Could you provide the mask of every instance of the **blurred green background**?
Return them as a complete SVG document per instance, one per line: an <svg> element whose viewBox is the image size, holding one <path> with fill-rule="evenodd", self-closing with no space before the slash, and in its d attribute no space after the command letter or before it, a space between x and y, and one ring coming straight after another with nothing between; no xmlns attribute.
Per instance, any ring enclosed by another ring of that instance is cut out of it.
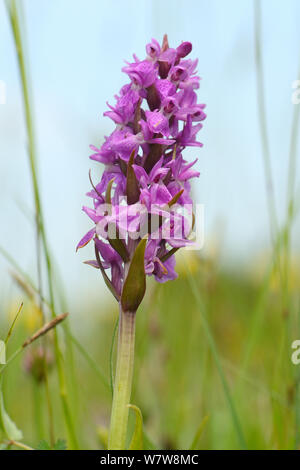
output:
<svg viewBox="0 0 300 470"><path fill-rule="evenodd" d="M58 329L68 387L68 398L80 448L103 448L109 420L111 401L110 378L115 356L113 337L118 311L99 274L81 262L90 257L87 252L75 255L75 245L88 228L88 221L80 211L88 186L88 169L99 173L99 168L88 160L90 142L100 146L105 135L111 132L111 124L100 115L125 81L120 69L134 51L142 58L145 45L153 36L160 40L166 31L172 46L188 39L194 43L193 57L199 57L199 72L203 79L199 95L207 105L208 116L200 140L205 143L200 152L188 151L187 159L199 157L197 167L202 174L194 187L195 201L205 205L205 246L200 252L182 251L177 255L179 278L164 285L148 280L146 297L137 315L136 354L132 402L143 412L146 446L169 449L185 449L190 447L198 431L197 449L233 449L242 447L241 432L249 449L287 449L300 447L300 367L291 363L292 341L300 339L299 308L300 274L299 238L298 118L298 107L292 104L292 82L298 78L299 34L299 1L261 1L237 0L192 1L188 3L148 1L50 1L24 0L23 6L38 151L39 177L45 222L53 258L56 311L70 311L69 323ZM0 78L6 85L6 103L0 105L0 200L1 220L0 245L21 267L23 273L5 256L0 257L0 339L4 339L21 301L24 305L8 346L8 357L42 324L36 296L29 285L27 275L37 284L32 193L26 151L26 130L24 126L21 89L10 25L2 2L0 6ZM35 448L42 439L49 441L49 424L45 385L40 375L39 348L43 343L35 343L5 369L3 387L6 410L23 433L25 443ZM67 439L54 364L53 337L51 333L46 341L49 358L49 389L52 401L55 438ZM277 225L270 231L270 172L272 176ZM134 414L130 419L131 431L134 425Z"/></svg>
<svg viewBox="0 0 300 470"><path fill-rule="evenodd" d="M299 295L299 272L293 271L289 294L291 311L282 311L282 298L275 273L265 276L257 264L248 272L220 269L217 255L201 258L179 255L179 279L162 286L149 281L147 295L137 315L136 359L132 402L142 409L146 434L156 448L175 449L189 448L202 421L208 416L201 438L197 444L196 449L234 449L240 447L230 409L203 324L203 314L207 318L218 349L220 361L231 391L248 447L252 449L289 449L299 445L299 367L292 364L290 338L295 339L300 324L297 318ZM113 302L105 305L101 301L96 303L87 302L83 317L76 324L71 320L76 336L95 362L92 366L66 336L64 344L64 360L68 374L69 394L81 448L100 448L109 422L111 395L108 384L110 373L110 354L113 332L119 308ZM7 409L24 433L27 443L34 446L43 438L48 439L47 411L43 384L25 369L28 357L36 352L36 345L7 369L4 385ZM39 315L32 305L25 300L25 306L9 348L12 352L39 324ZM56 437L66 438L58 396L56 375L52 370L50 378L54 408ZM10 311L12 320L18 305L16 300ZM195 298L193 286L198 288L202 298ZM2 320L1 332L5 332L8 322ZM100 377L98 368L104 373L105 381ZM135 420L131 416L131 427Z"/></svg>

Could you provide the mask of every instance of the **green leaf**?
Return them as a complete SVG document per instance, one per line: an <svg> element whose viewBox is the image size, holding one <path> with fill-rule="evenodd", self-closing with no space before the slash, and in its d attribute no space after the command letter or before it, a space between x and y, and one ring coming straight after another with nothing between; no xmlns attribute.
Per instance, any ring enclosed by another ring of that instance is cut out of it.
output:
<svg viewBox="0 0 300 470"><path fill-rule="evenodd" d="M16 322L23 307L23 302L22 302L12 323L9 329L9 330L5 341L6 345L11 336ZM0 348L0 353L1 351L1 346ZM1 364L1 359L0 362Z"/></svg>
<svg viewBox="0 0 300 470"><path fill-rule="evenodd" d="M149 173L157 162L158 162L162 155L164 147L160 144L149 144L149 153L145 161L144 168L147 173Z"/></svg>
<svg viewBox="0 0 300 470"><path fill-rule="evenodd" d="M54 445L53 448L53 450L66 450L67 448L67 444L65 440L63 439L58 439Z"/></svg>
<svg viewBox="0 0 300 470"><path fill-rule="evenodd" d="M3 429L4 432L9 440L13 440L17 441L22 440L23 436L23 435L22 431L18 429L16 425L9 416L6 411L4 405L3 395L2 392L2 388L0 388L0 425Z"/></svg>
<svg viewBox="0 0 300 470"><path fill-rule="evenodd" d="M129 257L128 252L123 240L119 238L117 233L117 238L108 238L108 240L113 249L120 255L122 259L125 263L129 261Z"/></svg>
<svg viewBox="0 0 300 470"><path fill-rule="evenodd" d="M173 205L177 203L178 199L180 198L184 191L184 189L180 190L177 194L176 193L173 197L169 202L168 204L169 208Z"/></svg>
<svg viewBox="0 0 300 470"><path fill-rule="evenodd" d="M199 448L199 443L204 429L206 425L209 418L209 417L210 416L206 415L201 422L197 430L194 438L189 450L198 450Z"/></svg>
<svg viewBox="0 0 300 470"><path fill-rule="evenodd" d="M108 240L113 249L120 255L124 262L128 262L129 260L129 256L125 245L123 240L119 238L118 231L114 224L110 224L112 225L110 226L115 228L116 236L116 238L108 238ZM106 194L105 199L107 204L111 205L111 194L112 186L114 182L115 178L112 178L109 182L106 189ZM108 228L108 234L109 232L109 226Z"/></svg>
<svg viewBox="0 0 300 470"><path fill-rule="evenodd" d="M115 179L116 178L112 178L109 182L106 189L106 195L105 200L107 204L111 204L111 192L113 183Z"/></svg>
<svg viewBox="0 0 300 470"><path fill-rule="evenodd" d="M134 134L138 134L140 132L141 128L140 122L141 118L141 104L142 100L140 97L136 107L134 115L134 119L133 124ZM149 87L147 91L147 95L149 96L149 89L152 87ZM153 84L153 89L154 87L156 91L156 89Z"/></svg>
<svg viewBox="0 0 300 470"><path fill-rule="evenodd" d="M137 180L134 170L132 166L134 162L134 155L135 151L134 150L131 154L128 164L127 169L126 189L127 201L129 205L134 204L139 200L140 192L139 186Z"/></svg>
<svg viewBox="0 0 300 470"><path fill-rule="evenodd" d="M45 440L41 440L38 444L36 448L36 450L51 450L51 447L49 443Z"/></svg>
<svg viewBox="0 0 300 470"><path fill-rule="evenodd" d="M121 170L125 177L127 176L127 163L123 160L120 158L119 157L118 162L119 166Z"/></svg>
<svg viewBox="0 0 300 470"><path fill-rule="evenodd" d="M6 346L4 341L0 340L0 364L6 364Z"/></svg>
<svg viewBox="0 0 300 470"><path fill-rule="evenodd" d="M173 248L163 256L159 259L164 263L166 261L172 256L179 250L179 247L175 247L177 248Z"/></svg>
<svg viewBox="0 0 300 470"><path fill-rule="evenodd" d="M142 414L140 410L137 406L129 404L128 407L134 410L136 416L135 427L131 442L128 450L143 450L143 419Z"/></svg>
<svg viewBox="0 0 300 470"><path fill-rule="evenodd" d="M146 288L146 279L144 265L144 258L147 239L143 238L139 243L134 253L124 285L121 298L121 304L124 312L130 312L134 313L139 306L144 296Z"/></svg>
<svg viewBox="0 0 300 470"><path fill-rule="evenodd" d="M95 253L96 259L98 263L100 271L107 286L117 301L119 301L119 296L109 278L107 275L100 259L99 253L95 243Z"/></svg>
<svg viewBox="0 0 300 470"><path fill-rule="evenodd" d="M38 444L36 448L36 450L65 450L67 449L67 445L65 440L63 439L58 439L53 446L53 449L51 446L47 441L43 439Z"/></svg>

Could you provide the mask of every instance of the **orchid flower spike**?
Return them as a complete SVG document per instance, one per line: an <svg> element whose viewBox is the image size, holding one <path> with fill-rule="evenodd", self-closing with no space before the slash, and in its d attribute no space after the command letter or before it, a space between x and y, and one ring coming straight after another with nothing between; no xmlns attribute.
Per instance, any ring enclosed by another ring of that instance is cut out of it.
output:
<svg viewBox="0 0 300 470"><path fill-rule="evenodd" d="M170 48L165 35L162 47L154 38L146 47L146 59L140 60L136 57L122 69L130 80L122 87L114 105L108 104L109 108L104 114L116 124L116 128L100 147L91 146L93 153L90 158L105 166L101 179L87 195L93 199L93 207L82 207L94 225L78 244L77 250L93 240L95 247L95 259L85 262L100 270L107 285L117 300L122 302L124 308L135 311L145 292L145 275L152 276L160 283L177 278L174 252L190 243L188 236L191 230L191 221L180 211L184 205L192 205L190 180L200 174L192 168L196 161L189 163L184 160L183 152L186 147L202 147L196 139L206 115L204 111L205 105L197 103L196 90L199 86L200 80L196 73L197 60L185 59L192 49L191 42L183 42L176 49ZM128 285L130 272L133 268L135 273L133 285ZM141 279L136 279L139 271Z"/></svg>

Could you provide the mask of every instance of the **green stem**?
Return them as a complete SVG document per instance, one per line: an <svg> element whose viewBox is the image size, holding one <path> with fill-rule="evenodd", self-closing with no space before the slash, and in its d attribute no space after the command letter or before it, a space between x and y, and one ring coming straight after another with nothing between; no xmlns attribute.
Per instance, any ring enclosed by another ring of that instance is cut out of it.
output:
<svg viewBox="0 0 300 470"><path fill-rule="evenodd" d="M49 431L50 443L53 448L55 442L54 423L53 410L50 391L49 383L48 370L48 366L46 358L46 348L44 348L43 358L43 362L45 381L45 388L47 403L49 422ZM43 340L43 344L46 345L47 340L45 337Z"/></svg>
<svg viewBox="0 0 300 470"><path fill-rule="evenodd" d="M40 440L45 438L44 425L43 402L42 391L42 387L40 383L39 383L35 380L33 380L32 387L33 385L34 405L34 413L35 427L36 439L37 443Z"/></svg>
<svg viewBox="0 0 300 470"><path fill-rule="evenodd" d="M110 381L111 395L113 396L114 383L113 370L113 357L115 341L116 337L116 333L118 329L119 321L119 317L116 322L114 327L111 345L110 352Z"/></svg>
<svg viewBox="0 0 300 470"><path fill-rule="evenodd" d="M108 446L108 450L125 450L129 408L132 384L134 356L135 328L135 313L129 312L123 312L120 305L119 334L117 356L116 371L111 418Z"/></svg>
<svg viewBox="0 0 300 470"><path fill-rule="evenodd" d="M8 446L13 446L18 447L23 450L30 450L30 451L34 450L33 448L21 442L16 441L12 440L6 442Z"/></svg>

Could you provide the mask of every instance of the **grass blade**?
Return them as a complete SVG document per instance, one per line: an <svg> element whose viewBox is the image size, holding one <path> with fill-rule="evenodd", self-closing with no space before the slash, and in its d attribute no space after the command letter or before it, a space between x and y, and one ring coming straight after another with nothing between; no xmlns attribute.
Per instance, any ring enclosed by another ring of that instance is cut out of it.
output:
<svg viewBox="0 0 300 470"><path fill-rule="evenodd" d="M39 291L41 293L40 245L39 240L41 239L46 265L48 286L50 301L50 307L52 318L56 317L53 285L52 272L52 265L44 223L37 172L36 161L36 152L34 126L32 111L32 100L30 94L30 82L28 70L25 59L24 34L22 37L22 26L24 28L20 11L21 4L12 0L6 3L12 29L18 61L19 72L21 80L25 117L28 139L29 160L33 191L34 195L36 220L38 272L40 288ZM57 333L55 328L54 333L54 344L61 400L65 419L66 426L68 431L71 448L78 449L78 444L67 395L67 384L63 361L62 353L60 349Z"/></svg>
<svg viewBox="0 0 300 470"><path fill-rule="evenodd" d="M242 449L246 449L247 447L245 438L236 409L223 369L217 348L208 322L206 316L205 311L205 307L200 295L198 287L189 267L187 273L189 282L196 301L200 312L203 325L204 332L213 357L223 386L225 396L231 413L232 419L236 432L240 445Z"/></svg>
<svg viewBox="0 0 300 470"><path fill-rule="evenodd" d="M190 450L197 450L199 446L199 442L203 433L205 427L210 416L206 415L201 422L198 428L192 443L189 449Z"/></svg>

